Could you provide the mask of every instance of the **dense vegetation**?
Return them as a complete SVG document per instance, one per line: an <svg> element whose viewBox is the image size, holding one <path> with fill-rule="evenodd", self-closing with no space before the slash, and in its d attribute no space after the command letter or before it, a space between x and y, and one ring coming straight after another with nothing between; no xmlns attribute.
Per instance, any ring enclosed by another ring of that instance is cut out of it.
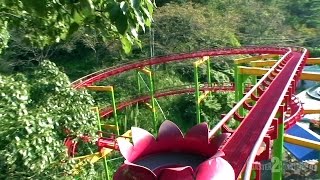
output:
<svg viewBox="0 0 320 180"><path fill-rule="evenodd" d="M67 178L75 163L68 159L63 142L66 135L80 137L85 134L95 137L97 126L96 118L90 108L95 105L102 107L111 104L110 97L96 93L71 89L69 79L74 80L98 69L153 56L220 47L237 47L247 45L292 45L305 46L311 49L314 56L320 56L320 14L320 1L303 0L297 1L256 0L242 1L216 0L156 0L157 8L153 6L154 2L150 0L125 0L121 1L103 0L46 0L30 2L26 0L0 0L0 116L1 120L0 141L0 178L16 179L21 178L44 179ZM157 111L158 120L166 118L175 121L184 131L195 123L194 95L185 95L158 99L164 112ZM193 83L193 68L190 62L156 66L155 80L156 90ZM220 114L228 111L232 106L234 99L232 94L215 93L204 101L201 114L204 121L212 125L220 118ZM141 92L137 91L136 72L129 72L100 83L106 85L115 85L117 102L128 99L140 93L148 93L146 86L142 86ZM120 112L120 119L128 118L128 126L137 125L152 131L151 112L145 105L139 105L138 111L133 107ZM214 58L210 72L213 82L228 82L233 81L232 57ZM87 165L78 177L96 176L102 172L102 165L98 163L95 167ZM83 145L83 154L97 151L93 144ZM200 82L206 82L206 67L200 67ZM70 132L66 133L67 128Z"/></svg>

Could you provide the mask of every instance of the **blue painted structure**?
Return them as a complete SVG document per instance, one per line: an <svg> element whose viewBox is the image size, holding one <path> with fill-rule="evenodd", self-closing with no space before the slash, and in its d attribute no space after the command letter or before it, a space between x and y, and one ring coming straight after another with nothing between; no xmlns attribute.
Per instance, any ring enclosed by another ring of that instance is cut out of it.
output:
<svg viewBox="0 0 320 180"><path fill-rule="evenodd" d="M292 144L288 143L284 143L285 148L300 161L312 160L313 159L318 159L320 154L320 151L315 150L297 145ZM301 126L302 125L297 124L295 125L286 131L287 134L311 140L320 142L320 136L312 131Z"/></svg>

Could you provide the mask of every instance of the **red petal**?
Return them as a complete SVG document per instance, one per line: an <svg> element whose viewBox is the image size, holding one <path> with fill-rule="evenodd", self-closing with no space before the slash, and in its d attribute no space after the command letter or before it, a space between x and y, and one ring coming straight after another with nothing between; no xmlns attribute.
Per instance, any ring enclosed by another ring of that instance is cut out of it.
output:
<svg viewBox="0 0 320 180"><path fill-rule="evenodd" d="M141 146L146 147L151 143L155 142L155 139L152 134L151 134L147 131L143 129L135 127L133 127L131 128L132 132L132 137L133 145L136 146Z"/></svg>
<svg viewBox="0 0 320 180"><path fill-rule="evenodd" d="M184 167L170 168L166 168L161 171L158 176L158 179L161 180L194 180L193 171L193 170L190 166L186 166Z"/></svg>
<svg viewBox="0 0 320 180"><path fill-rule="evenodd" d="M177 125L172 122L168 120L167 120L163 122L160 127L159 132L157 139L159 141L165 141L169 140L172 141L174 139L179 139L183 138L183 135L181 131L178 127Z"/></svg>
<svg viewBox="0 0 320 180"><path fill-rule="evenodd" d="M115 174L113 179L116 180L134 180L138 179L145 180L156 180L156 176L152 171L147 168L125 161L125 164L124 164L119 168Z"/></svg>
<svg viewBox="0 0 320 180"><path fill-rule="evenodd" d="M130 160L131 162L142 155L142 153L148 151L148 147L151 147L156 144L154 143L156 142L155 139L152 134L151 134L147 131L143 129L135 127L133 127L131 128L132 132L132 139L134 147L133 148L134 152L133 150Z"/></svg>
<svg viewBox="0 0 320 180"><path fill-rule="evenodd" d="M234 171L232 167L227 161L220 157L214 157L204 162L199 165L196 171L196 179L203 180L222 180L220 179L227 180L235 180L235 175Z"/></svg>
<svg viewBox="0 0 320 180"><path fill-rule="evenodd" d="M117 141L120 151L122 155L126 160L131 161L132 158L133 146L128 140L122 138L118 138Z"/></svg>
<svg viewBox="0 0 320 180"><path fill-rule="evenodd" d="M185 138L190 139L197 139L195 140L199 141L203 142L208 143L209 139L208 141L209 131L207 123L202 123L200 124L199 124L195 126L194 126L189 130L188 131L185 136Z"/></svg>

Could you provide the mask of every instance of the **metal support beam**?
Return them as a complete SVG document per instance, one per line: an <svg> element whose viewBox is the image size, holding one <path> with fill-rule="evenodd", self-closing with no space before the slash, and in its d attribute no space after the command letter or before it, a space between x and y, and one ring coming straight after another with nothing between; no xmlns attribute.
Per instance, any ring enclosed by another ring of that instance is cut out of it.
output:
<svg viewBox="0 0 320 180"><path fill-rule="evenodd" d="M243 74L244 74L252 75L261 76L268 72L269 69L267 68L249 67L240 66L239 68L239 72ZM314 72L302 72L300 79L303 80L320 81L320 73Z"/></svg>
<svg viewBox="0 0 320 180"><path fill-rule="evenodd" d="M312 65L316 64L320 65L320 58L308 58L306 62L306 64L312 64Z"/></svg>
<svg viewBox="0 0 320 180"><path fill-rule="evenodd" d="M294 136L287 134L285 134L284 137L285 142L301 146L308 148L313 149L320 151L320 142L315 141L299 137Z"/></svg>
<svg viewBox="0 0 320 180"><path fill-rule="evenodd" d="M99 111L98 107L94 107L93 110L95 111L97 120L98 122L98 129L100 133L99 132L99 137L102 137L102 133L101 133L102 131L100 117ZM103 156L103 161L104 169L106 177L107 180L111 179L110 178L110 176L107 163L106 156Z"/></svg>
<svg viewBox="0 0 320 180"><path fill-rule="evenodd" d="M199 101L200 91L199 93L200 86L199 88L198 72L198 67L196 63L194 63L194 73L195 89L195 96L196 102L195 100L196 108L196 117L198 125L200 122L201 124L201 118L200 111L201 111L200 107L200 103L198 103Z"/></svg>
<svg viewBox="0 0 320 180"><path fill-rule="evenodd" d="M278 127L278 135L277 139L274 140L273 146L272 171L272 180L280 180L282 179L283 165L282 158L283 160L283 154L284 136L284 106L280 106L279 108Z"/></svg>
<svg viewBox="0 0 320 180"><path fill-rule="evenodd" d="M264 59L274 58L279 56L280 55L270 54L266 54L268 55L263 55L250 57L238 59L235 59L234 62L235 64L250 63L252 61L254 61Z"/></svg>
<svg viewBox="0 0 320 180"><path fill-rule="evenodd" d="M210 62L208 64L208 61L210 61L210 58L209 56L204 56L203 58L199 60L194 62L193 64L194 68L194 72L195 90L195 95L196 113L197 124L201 123L201 117L200 113L201 109L200 105L201 101L207 95L201 96L200 95L199 79L198 74L198 66L207 61L207 71L208 69L207 76L207 80L210 81L209 84L211 84L210 69Z"/></svg>
<svg viewBox="0 0 320 180"><path fill-rule="evenodd" d="M155 98L155 93L153 79L153 74L150 70L146 68L141 68L143 69L137 69L148 76L149 86L149 88L147 84L146 85L147 87L150 92L151 102L151 107L153 122L155 132L157 133L158 127L157 117L156 115ZM138 71L138 79L140 78L144 81ZM140 85L139 85L139 88L141 92L141 88ZM140 81L137 82L140 84L140 82Z"/></svg>
<svg viewBox="0 0 320 180"><path fill-rule="evenodd" d="M277 61L278 60L270 60L264 61L260 60L258 61L254 61L250 62L250 65L254 67L261 67L270 66L270 67L274 65Z"/></svg>
<svg viewBox="0 0 320 180"><path fill-rule="evenodd" d="M119 129L119 124L117 116L117 112L115 100L114 91L113 86L86 86L87 89L100 92L111 92L112 104L113 110L113 114L117 129L117 135L120 135Z"/></svg>

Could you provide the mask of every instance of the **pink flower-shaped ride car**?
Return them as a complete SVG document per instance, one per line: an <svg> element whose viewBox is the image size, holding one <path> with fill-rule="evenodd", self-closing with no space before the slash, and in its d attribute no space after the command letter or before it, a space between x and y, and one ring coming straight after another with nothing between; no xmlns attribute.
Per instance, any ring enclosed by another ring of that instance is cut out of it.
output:
<svg viewBox="0 0 320 180"><path fill-rule="evenodd" d="M193 180L234 180L235 178L234 171L231 165L220 156L224 156L223 152L217 150L230 134L223 133L209 140L209 132L208 125L204 123L199 124L190 129L184 137L179 128L175 124L167 120L162 123L159 130L158 137L154 138L150 133L140 128L132 127L132 136L133 146L129 141L122 139L118 139L118 143L121 153L124 157L126 159L124 163L117 171L114 176L115 180Z"/></svg>

